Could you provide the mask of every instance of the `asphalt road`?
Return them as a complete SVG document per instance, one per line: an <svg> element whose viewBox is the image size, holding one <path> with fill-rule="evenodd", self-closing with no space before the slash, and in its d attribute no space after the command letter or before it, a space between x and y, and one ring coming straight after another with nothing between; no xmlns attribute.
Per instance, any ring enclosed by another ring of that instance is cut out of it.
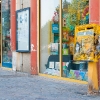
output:
<svg viewBox="0 0 100 100"><path fill-rule="evenodd" d="M53 79L41 76L37 76L26 74L28 73L16 72L4 70L0 68L0 100L100 100L100 95L87 95L87 85L85 85L77 83L70 82L61 80Z"/></svg>

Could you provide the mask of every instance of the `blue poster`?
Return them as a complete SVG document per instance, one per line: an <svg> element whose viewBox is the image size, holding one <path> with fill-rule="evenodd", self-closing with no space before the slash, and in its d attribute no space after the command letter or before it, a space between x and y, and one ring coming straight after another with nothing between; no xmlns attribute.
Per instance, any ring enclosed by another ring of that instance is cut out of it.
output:
<svg viewBox="0 0 100 100"><path fill-rule="evenodd" d="M59 24L52 24L52 33L59 33Z"/></svg>

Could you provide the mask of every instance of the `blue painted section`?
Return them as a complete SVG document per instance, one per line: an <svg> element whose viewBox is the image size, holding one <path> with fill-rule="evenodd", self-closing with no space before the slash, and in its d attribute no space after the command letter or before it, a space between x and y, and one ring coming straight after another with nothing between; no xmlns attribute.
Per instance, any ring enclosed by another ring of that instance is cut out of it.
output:
<svg viewBox="0 0 100 100"><path fill-rule="evenodd" d="M52 24L52 33L59 33L59 24Z"/></svg>
<svg viewBox="0 0 100 100"><path fill-rule="evenodd" d="M2 62L2 66L8 68L12 68L12 63L4 62Z"/></svg>

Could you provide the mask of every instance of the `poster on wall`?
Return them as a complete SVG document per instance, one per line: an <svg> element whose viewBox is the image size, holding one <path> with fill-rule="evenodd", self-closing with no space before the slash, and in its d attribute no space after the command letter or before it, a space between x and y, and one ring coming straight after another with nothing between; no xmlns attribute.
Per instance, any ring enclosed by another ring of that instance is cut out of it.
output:
<svg viewBox="0 0 100 100"><path fill-rule="evenodd" d="M87 60L92 61L94 58L94 30L86 30L84 31L79 31L76 36L75 39L76 37L75 49L74 60Z"/></svg>
<svg viewBox="0 0 100 100"><path fill-rule="evenodd" d="M16 21L16 25L17 23L16 28L16 51L19 52L29 52L30 50L30 8L28 8L30 7L19 10L16 11L16 17L17 15Z"/></svg>

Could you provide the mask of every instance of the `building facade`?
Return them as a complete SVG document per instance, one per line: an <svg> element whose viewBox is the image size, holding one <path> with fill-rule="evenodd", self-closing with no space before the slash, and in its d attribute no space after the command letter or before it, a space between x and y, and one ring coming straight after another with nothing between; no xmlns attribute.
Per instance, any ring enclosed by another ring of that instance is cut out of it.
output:
<svg viewBox="0 0 100 100"><path fill-rule="evenodd" d="M2 67L11 68L16 71L21 71L33 74L33 75L37 75L37 74L51 77L60 78L72 81L82 82L83 83L87 83L87 79L88 67L87 63L73 63L71 66L69 62L73 60L74 50L74 40L75 26L79 25L88 24L99 24L100 22L99 13L99 9L100 1L98 0L80 0L82 1L74 0L2 0L2 36L2 41L1 42L2 46L1 55L2 53L1 60L2 58L1 63ZM6 14L10 15L7 19L11 18L8 20L8 24L9 24L5 30L6 23L4 14L5 12L6 11ZM82 72L80 73L81 68L80 67L81 64L84 67ZM27 14L26 23L25 20L25 14ZM87 77L83 78L83 75ZM3 6L5 10L4 12Z"/></svg>

